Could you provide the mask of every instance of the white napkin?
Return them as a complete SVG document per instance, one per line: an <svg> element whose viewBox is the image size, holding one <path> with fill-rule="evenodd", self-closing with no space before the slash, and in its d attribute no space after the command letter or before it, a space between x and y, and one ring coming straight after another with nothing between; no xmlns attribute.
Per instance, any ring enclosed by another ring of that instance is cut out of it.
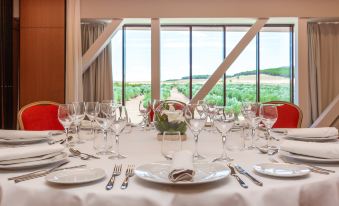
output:
<svg viewBox="0 0 339 206"><path fill-rule="evenodd" d="M3 139L26 139L31 138L29 139L43 138L47 137L50 135L50 131L30 131L12 130L0 130L0 138Z"/></svg>
<svg viewBox="0 0 339 206"><path fill-rule="evenodd" d="M334 127L324 127L322 128L303 128L291 129L287 129L287 136L299 137L303 137L308 138L306 137L321 138L325 138L334 136L338 136L338 130Z"/></svg>
<svg viewBox="0 0 339 206"><path fill-rule="evenodd" d="M170 181L174 182L183 181L192 181L195 173L193 165L193 156L192 152L185 150L183 151L177 152L173 154L172 163L170 171L169 176Z"/></svg>
<svg viewBox="0 0 339 206"><path fill-rule="evenodd" d="M22 147L9 148L5 148L0 150L0 161L7 160L12 160L24 158L35 157L53 153L59 153L63 151L65 147L59 144L53 145L40 144L42 145L33 145Z"/></svg>
<svg viewBox="0 0 339 206"><path fill-rule="evenodd" d="M280 146L281 150L285 151L302 155L305 155L314 157L332 159L339 159L339 144L331 143L324 143L308 142L285 140Z"/></svg>

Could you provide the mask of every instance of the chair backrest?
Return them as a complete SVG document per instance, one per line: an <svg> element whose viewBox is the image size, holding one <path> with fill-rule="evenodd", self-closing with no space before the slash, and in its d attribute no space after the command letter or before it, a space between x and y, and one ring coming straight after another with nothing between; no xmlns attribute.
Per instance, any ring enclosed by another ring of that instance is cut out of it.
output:
<svg viewBox="0 0 339 206"><path fill-rule="evenodd" d="M47 101L41 101L37 102L34 102L30 104L26 105L19 110L18 117L19 125L21 130L61 130L65 129L63 127L58 120L58 103Z"/></svg>
<svg viewBox="0 0 339 206"><path fill-rule="evenodd" d="M283 101L269 101L271 102L266 102L264 103L273 104L277 104L278 116L278 118L276 122L273 126L273 128L300 128L303 116L301 109L296 105L292 103Z"/></svg>

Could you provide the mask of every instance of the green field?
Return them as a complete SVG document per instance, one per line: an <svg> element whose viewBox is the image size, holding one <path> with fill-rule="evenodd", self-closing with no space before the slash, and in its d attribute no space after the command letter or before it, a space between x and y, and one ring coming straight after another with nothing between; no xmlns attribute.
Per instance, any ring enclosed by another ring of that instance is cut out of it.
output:
<svg viewBox="0 0 339 206"><path fill-rule="evenodd" d="M240 112L240 106L242 101L255 101L256 97L256 91L255 84L244 83L228 82L226 85L226 106L238 113ZM275 100L290 101L290 85L286 83L270 84L261 83L260 88L260 101L265 102ZM126 83L125 88L126 101L130 100L140 95L144 95L144 105L150 100L151 92L151 84L130 83ZM189 97L189 85L186 81L179 83L179 80L168 80L166 83L161 85L161 99L167 99L170 97L171 91L174 88L187 97ZM223 85L218 82L205 98L208 104L224 105L223 94ZM281 68L276 68L261 70L261 74L266 74L270 76L277 76L285 78L289 77L289 68L285 67L279 67ZM121 83L113 83L115 102L121 102ZM256 74L255 71L245 71L228 77L236 77ZM193 96L202 87L202 83L194 83L192 87ZM209 77L208 75L198 75L193 77L196 79L205 79ZM184 77L180 80L187 80L187 77Z"/></svg>

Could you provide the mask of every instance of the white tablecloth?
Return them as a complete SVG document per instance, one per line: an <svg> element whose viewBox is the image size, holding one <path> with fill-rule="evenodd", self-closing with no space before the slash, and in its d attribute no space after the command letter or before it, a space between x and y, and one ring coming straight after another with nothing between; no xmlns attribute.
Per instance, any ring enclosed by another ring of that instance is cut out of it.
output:
<svg viewBox="0 0 339 206"><path fill-rule="evenodd" d="M67 166L86 164L90 167L97 167L105 169L107 176L104 180L83 185L64 186L47 183L44 178L40 178L23 182L16 184L6 179L29 171L0 171L0 206L22 206L26 205L37 206L55 205L90 206L126 205L147 206L188 205L203 206L207 205L238 206L255 205L264 206L272 205L279 206L310 205L339 206L339 165L323 165L323 167L334 169L337 173L326 175L312 173L308 176L300 178L275 178L254 174L264 183L264 187L259 187L242 175L239 176L249 185L248 189L242 188L232 176L218 182L201 185L189 186L173 186L150 183L139 179L135 176L131 178L128 189L124 190L119 189L125 175L119 176L116 180L114 187L111 191L106 191L105 186L111 174L115 163L122 163L125 171L127 164L139 165L164 160L160 152L160 142L156 140L156 131L141 132L137 131L127 134L122 134L120 143L121 153L129 155L127 159L121 160L111 160L106 157L97 160L93 159L86 161L70 157L71 162ZM221 137L215 133L202 132L199 142L200 152L210 160L218 156L221 152ZM235 161L253 174L252 166L257 163L269 162L267 155L261 154L255 150L228 152ZM81 150L95 154L92 141L75 146ZM192 135L188 131L188 140L182 145L186 149L193 149Z"/></svg>

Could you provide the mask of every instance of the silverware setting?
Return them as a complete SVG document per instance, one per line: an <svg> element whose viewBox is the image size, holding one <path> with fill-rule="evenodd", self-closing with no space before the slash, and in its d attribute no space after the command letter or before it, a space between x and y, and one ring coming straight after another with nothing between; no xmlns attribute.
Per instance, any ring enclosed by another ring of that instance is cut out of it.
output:
<svg viewBox="0 0 339 206"><path fill-rule="evenodd" d="M278 153L279 149L277 148L270 148L270 149L266 147L256 147L256 149L258 149L261 153L270 155L274 155L274 154Z"/></svg>
<svg viewBox="0 0 339 206"><path fill-rule="evenodd" d="M125 178L121 186L121 189L125 189L129 186L128 185L129 178L133 176L134 174L134 167L136 166L132 165L128 165L128 166L125 173Z"/></svg>
<svg viewBox="0 0 339 206"><path fill-rule="evenodd" d="M66 142L66 138L63 139L57 140L52 141L54 140L52 140L48 141L48 144L51 145L58 143L62 144ZM68 141L71 141L73 138L73 136L69 136L68 139Z"/></svg>
<svg viewBox="0 0 339 206"><path fill-rule="evenodd" d="M81 152L79 150L72 148L69 149L69 150L74 156L78 156L83 160L87 160L91 158L98 159L99 159L101 158L90 154L89 154Z"/></svg>
<svg viewBox="0 0 339 206"><path fill-rule="evenodd" d="M121 174L122 166L122 164L118 165L115 165L113 169L112 175L109 181L106 186L106 190L111 190L113 187L115 180L115 178Z"/></svg>
<svg viewBox="0 0 339 206"><path fill-rule="evenodd" d="M230 168L231 172L231 176L235 177L238 182L240 185L241 186L244 188L248 188L248 186L237 174L234 168L231 164L232 163L228 163L227 166Z"/></svg>
<svg viewBox="0 0 339 206"><path fill-rule="evenodd" d="M69 161L66 161L62 162L58 164L50 169L49 169L46 171L40 173L36 173L29 175L21 177L14 179L14 182L17 183L24 181L30 180L33 179L40 177L46 176L48 174L54 171L58 168L68 163L69 163Z"/></svg>
<svg viewBox="0 0 339 206"><path fill-rule="evenodd" d="M240 166L238 165L236 165L234 166L237 171L241 174L247 177L257 185L259 186L263 186L263 183L257 179L255 178L246 171Z"/></svg>
<svg viewBox="0 0 339 206"><path fill-rule="evenodd" d="M277 163L284 163L297 165L301 165L305 166L311 170L312 172L321 174L328 175L331 173L329 172L333 173L336 171L324 169L319 167L308 164L302 163L297 163L289 161L286 160L281 158L282 162L272 157L273 158L270 158L271 161Z"/></svg>
<svg viewBox="0 0 339 206"><path fill-rule="evenodd" d="M8 178L8 180L13 180L22 178L27 177L29 176L38 174L48 171L48 169L43 169L41 170L37 170L30 173L18 176ZM54 170L54 172L57 171L72 169L81 168L88 166L86 165L78 165L76 166L66 167L62 168L58 168Z"/></svg>

